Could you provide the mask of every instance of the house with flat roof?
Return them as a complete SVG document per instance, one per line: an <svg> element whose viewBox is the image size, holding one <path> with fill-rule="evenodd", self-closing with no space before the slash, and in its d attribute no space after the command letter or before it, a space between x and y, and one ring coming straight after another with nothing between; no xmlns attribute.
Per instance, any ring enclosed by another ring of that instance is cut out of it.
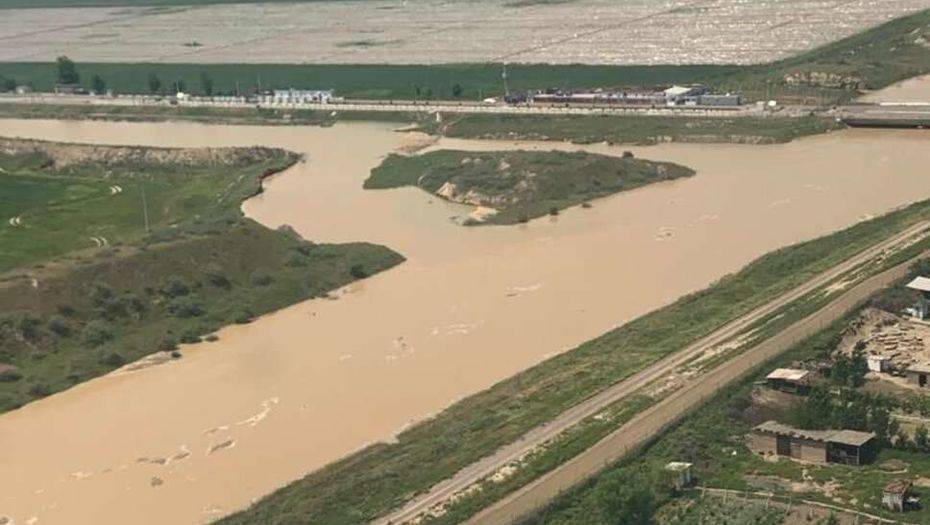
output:
<svg viewBox="0 0 930 525"><path fill-rule="evenodd" d="M759 425L752 430L749 447L755 453L762 455L774 455L816 463L839 463L857 466L868 462L873 458L876 451L876 437L875 433L850 430L802 430L773 421L768 421Z"/></svg>
<svg viewBox="0 0 930 525"><path fill-rule="evenodd" d="M800 369L778 368L766 376L766 384L774 390L795 394L805 395L809 393L811 386L811 374L809 371Z"/></svg>

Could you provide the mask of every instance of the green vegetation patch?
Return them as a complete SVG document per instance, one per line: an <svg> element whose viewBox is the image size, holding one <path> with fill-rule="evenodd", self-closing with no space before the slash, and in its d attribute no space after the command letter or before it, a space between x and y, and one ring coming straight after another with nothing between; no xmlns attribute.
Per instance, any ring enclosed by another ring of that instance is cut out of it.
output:
<svg viewBox="0 0 930 525"><path fill-rule="evenodd" d="M604 196L657 182L691 176L695 171L676 164L636 159L629 155L618 157L581 152L539 151L476 152L449 150L440 150L414 156L390 154L371 174L364 184L365 189L379 189L415 186L454 202L490 208L498 211L483 221L473 220L465 224L512 224L549 214L557 214L560 210Z"/></svg>
<svg viewBox="0 0 930 525"><path fill-rule="evenodd" d="M450 117L442 125L426 121L420 126L426 131L456 138L513 140L554 140L578 143L614 143L651 144L667 142L732 143L765 144L788 142L799 137L821 133L843 127L833 119L812 116L798 117L731 117L641 116L636 115L616 116L590 116L568 115L564 116L487 114L469 114Z"/></svg>
<svg viewBox="0 0 930 525"><path fill-rule="evenodd" d="M225 524L280 523L348 524L364 523L384 514L475 461L512 442L533 427L548 421L568 408L704 336L728 322L915 222L930 217L930 200L909 207L822 238L781 249L763 257L707 289L688 296L503 381L484 391L462 400L431 419L418 424L400 434L396 443L374 445L310 474L263 499L246 510L220 520ZM709 423L702 431L724 437L728 434ZM686 442L692 446L705 435L697 433Z"/></svg>
<svg viewBox="0 0 930 525"><path fill-rule="evenodd" d="M400 263L404 258L385 247L368 244L316 245L285 228L275 232L243 217L239 207L244 199L260 191L260 179L294 164L298 157L286 151L266 148L196 149L173 150L156 148L89 146L0 139L0 212L11 218L0 223L0 273L0 309L0 412L9 410L160 351L162 360L175 353L179 344L197 342L225 325L248 322L258 316L315 296Z"/></svg>

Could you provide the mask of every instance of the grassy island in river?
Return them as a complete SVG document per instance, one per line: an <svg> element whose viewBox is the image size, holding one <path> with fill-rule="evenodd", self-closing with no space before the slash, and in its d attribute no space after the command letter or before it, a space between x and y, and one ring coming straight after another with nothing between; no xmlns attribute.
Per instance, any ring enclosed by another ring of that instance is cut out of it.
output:
<svg viewBox="0 0 930 525"><path fill-rule="evenodd" d="M389 155L364 183L365 189L379 189L415 186L451 201L479 207L484 213L474 214L465 224L511 224L523 222L601 197L653 183L694 175L693 170L676 164L637 159L629 155L618 157L581 152L537 151L476 152L451 150L439 150L415 156Z"/></svg>
<svg viewBox="0 0 930 525"><path fill-rule="evenodd" d="M241 201L261 190L261 178L291 166L300 157L284 150L265 148L179 149L72 145L33 141L0 139L0 320L0 413L151 355L154 362L169 360L179 343L195 343L225 325L250 321L253 317L305 300L399 263L403 257L384 247L365 243L330 245L312 244L286 228L274 231L242 216Z"/></svg>

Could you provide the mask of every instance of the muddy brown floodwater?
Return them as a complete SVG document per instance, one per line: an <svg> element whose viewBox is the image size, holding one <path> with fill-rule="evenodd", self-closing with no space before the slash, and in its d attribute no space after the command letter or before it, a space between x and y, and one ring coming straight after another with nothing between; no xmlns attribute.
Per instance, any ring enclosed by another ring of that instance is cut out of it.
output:
<svg viewBox="0 0 930 525"><path fill-rule="evenodd" d="M171 146L275 145L307 153L308 161L267 182L265 193L244 204L245 213L272 228L286 223L316 241L366 240L390 246L410 258L405 264L340 291L337 300L310 300L247 324L221 330L219 343L187 346L184 359L134 372L108 375L0 416L0 515L10 515L17 524L183 524L209 521L234 510L304 474L371 443L390 439L398 430L504 378L708 284L772 249L840 229L857 221L930 196L926 168L930 163L930 134L918 131L845 131L775 146L676 144L630 148L593 145L582 149L612 154L631 148L640 157L678 162L697 169L696 177L651 186L596 201L591 209L576 208L520 226L464 228L449 219L471 211L413 189L362 191L362 181L383 156L417 138L383 124L353 123L330 128L210 126L188 123L139 123L0 121L0 134L63 141ZM559 144L442 140L436 147L481 149L579 147Z"/></svg>

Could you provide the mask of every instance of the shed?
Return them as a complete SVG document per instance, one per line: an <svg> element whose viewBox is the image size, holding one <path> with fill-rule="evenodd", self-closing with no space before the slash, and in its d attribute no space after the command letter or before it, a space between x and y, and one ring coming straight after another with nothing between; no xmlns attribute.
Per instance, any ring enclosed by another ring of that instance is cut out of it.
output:
<svg viewBox="0 0 930 525"><path fill-rule="evenodd" d="M920 292L920 298L910 310L916 318L923 320L927 318L930 313L930 278L921 276L918 276L906 285L907 288Z"/></svg>
<svg viewBox="0 0 930 525"><path fill-rule="evenodd" d="M669 472L670 483L675 490L679 491L686 487L691 485L693 479L692 476L692 463L682 462L670 462L665 467L665 471Z"/></svg>
<svg viewBox="0 0 930 525"><path fill-rule="evenodd" d="M852 465L860 465L871 460L874 454L875 433L850 430L802 430L773 421L767 421L754 428L750 440L750 448L753 452L763 455L772 454L817 463L840 463Z"/></svg>
<svg viewBox="0 0 930 525"><path fill-rule="evenodd" d="M880 355L868 355L866 359L867 359L868 369L874 372L887 372L890 368L890 358Z"/></svg>
<svg viewBox="0 0 930 525"><path fill-rule="evenodd" d="M905 374L907 378L908 382L921 388L927 388L930 384L930 365L923 363L914 365L905 370Z"/></svg>
<svg viewBox="0 0 930 525"><path fill-rule="evenodd" d="M904 512L906 508L909 491L911 487L911 481L899 479L890 481L884 488L882 496L882 504L889 510L899 512Z"/></svg>
<svg viewBox="0 0 930 525"><path fill-rule="evenodd" d="M770 388L784 392L806 395L810 390L810 372L806 370L785 368L778 368L766 376L766 382Z"/></svg>

